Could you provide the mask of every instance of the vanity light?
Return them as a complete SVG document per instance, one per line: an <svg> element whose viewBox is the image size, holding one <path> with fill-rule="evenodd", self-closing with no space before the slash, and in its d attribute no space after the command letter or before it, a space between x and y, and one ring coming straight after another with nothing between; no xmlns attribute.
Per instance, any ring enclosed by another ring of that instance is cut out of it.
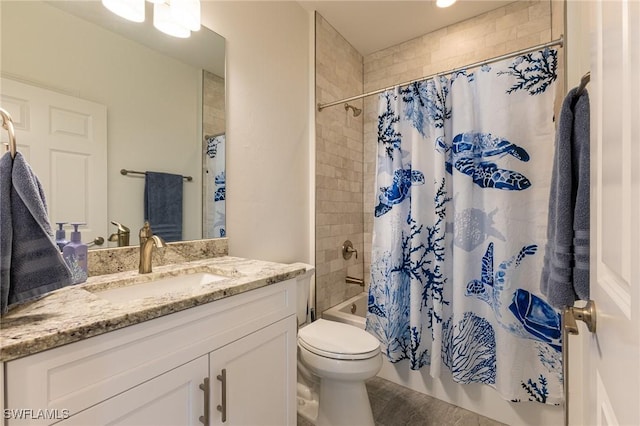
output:
<svg viewBox="0 0 640 426"><path fill-rule="evenodd" d="M201 24L201 9L199 0L170 0L169 3L172 17L178 24L187 28L192 31L199 31Z"/></svg>
<svg viewBox="0 0 640 426"><path fill-rule="evenodd" d="M188 38L191 31L199 31L201 24L201 11L200 0L147 0L154 4L153 20L153 24L155 28L171 36L182 38ZM102 0L102 4L109 10L117 15L134 22L143 22L145 19L145 0Z"/></svg>
<svg viewBox="0 0 640 426"><path fill-rule="evenodd" d="M457 1L455 0L436 0L436 6L441 7L439 8L444 8L448 7L452 5Z"/></svg>
<svg viewBox="0 0 640 426"><path fill-rule="evenodd" d="M143 22L145 18L145 0L102 0L102 4L110 11L121 17L134 22Z"/></svg>
<svg viewBox="0 0 640 426"><path fill-rule="evenodd" d="M190 37L190 29L182 25L176 21L171 12L171 6L166 3L154 3L154 11L153 24L155 28L167 34L175 37L184 38Z"/></svg>

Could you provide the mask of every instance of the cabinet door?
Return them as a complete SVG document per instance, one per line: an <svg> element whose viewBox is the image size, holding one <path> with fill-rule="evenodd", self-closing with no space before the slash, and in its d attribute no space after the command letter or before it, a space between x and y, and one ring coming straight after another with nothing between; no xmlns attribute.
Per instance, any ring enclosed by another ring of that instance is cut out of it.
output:
<svg viewBox="0 0 640 426"><path fill-rule="evenodd" d="M67 419L59 424L64 426L77 425L123 425L140 426L147 425L151 426L172 425L201 425L198 418L204 414L204 392L198 387L208 375L208 356L205 355L167 372Z"/></svg>
<svg viewBox="0 0 640 426"><path fill-rule="evenodd" d="M210 425L220 425L283 426L296 424L296 407L295 403L296 375L296 325L295 316L290 316L225 346L211 353L210 358L211 401L210 408Z"/></svg>

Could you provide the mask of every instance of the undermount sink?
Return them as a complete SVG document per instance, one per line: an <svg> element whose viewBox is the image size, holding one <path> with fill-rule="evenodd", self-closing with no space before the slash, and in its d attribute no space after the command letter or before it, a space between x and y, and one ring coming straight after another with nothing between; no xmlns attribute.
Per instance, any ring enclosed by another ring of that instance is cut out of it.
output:
<svg viewBox="0 0 640 426"><path fill-rule="evenodd" d="M174 293L188 293L204 285L228 279L228 277L204 272L200 272L163 278L138 284L92 291L97 296L115 303L127 302L128 301L150 297L156 297Z"/></svg>

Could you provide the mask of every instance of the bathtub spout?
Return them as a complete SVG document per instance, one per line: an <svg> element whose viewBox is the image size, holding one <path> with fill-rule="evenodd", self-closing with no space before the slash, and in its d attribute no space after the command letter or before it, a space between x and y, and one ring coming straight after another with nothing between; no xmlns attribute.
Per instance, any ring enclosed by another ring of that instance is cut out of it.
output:
<svg viewBox="0 0 640 426"><path fill-rule="evenodd" d="M346 279L346 283L349 284L355 284L359 285L363 287L365 286L364 281L363 279L347 276Z"/></svg>

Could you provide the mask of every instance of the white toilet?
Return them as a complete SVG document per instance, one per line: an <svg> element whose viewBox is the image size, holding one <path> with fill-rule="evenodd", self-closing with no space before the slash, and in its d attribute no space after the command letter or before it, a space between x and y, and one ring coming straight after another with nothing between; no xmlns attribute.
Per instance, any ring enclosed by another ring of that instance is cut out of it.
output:
<svg viewBox="0 0 640 426"><path fill-rule="evenodd" d="M352 325L320 319L307 324L307 308L311 286L311 276L314 270L310 267L304 275L298 277L298 398L298 413L309 422L319 426L356 425L360 426L375 425L364 381L375 376L382 366L382 358L378 340L367 332Z"/></svg>

